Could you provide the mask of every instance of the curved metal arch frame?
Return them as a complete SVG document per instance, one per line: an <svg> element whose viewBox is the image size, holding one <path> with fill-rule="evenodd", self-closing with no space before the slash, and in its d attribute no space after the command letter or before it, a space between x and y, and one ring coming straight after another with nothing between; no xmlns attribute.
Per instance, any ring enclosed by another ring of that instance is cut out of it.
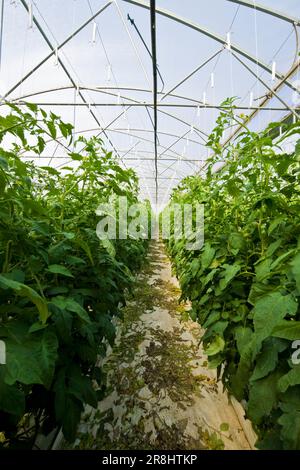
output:
<svg viewBox="0 0 300 470"><path fill-rule="evenodd" d="M67 89L74 89L74 86L64 86L45 90L24 95L12 101L16 101L21 99L25 99L29 97L36 96L40 94L44 94L62 90ZM87 87L80 87L81 90L85 90L89 91L98 92L106 94L117 97L119 94L106 92L101 89L97 88ZM190 127L192 123L186 121L172 114L162 110L158 110L158 111L171 117ZM141 101L121 95L120 94L120 98L126 99L135 103L139 103L144 104ZM196 126L194 126L194 130L202 134L206 137L209 136L203 131ZM151 91L147 90L131 88L127 88L138 91L143 91L151 93ZM123 105L124 107L128 106L130 109L130 102ZM197 104L201 104L201 101L193 100ZM113 87L113 89L122 89L117 87ZM182 99L186 99L186 98L181 96ZM170 95L175 97L178 95ZM191 102L192 99L188 98ZM3 105L6 103L2 103ZM87 106L89 105L85 103Z"/></svg>
<svg viewBox="0 0 300 470"><path fill-rule="evenodd" d="M227 0L227 1L259 11L278 18L284 21L288 22L297 26L300 26L300 19L286 14L274 9L268 7L261 4L256 3L256 1L253 3L247 0Z"/></svg>
<svg viewBox="0 0 300 470"><path fill-rule="evenodd" d="M126 131L126 130L123 131L115 129L107 129L109 133L110 132L114 132L122 135L131 136L148 143L152 143L152 140L141 137ZM165 150L171 150L169 151L177 157L179 158L174 158L174 162L178 161L178 159L182 159L180 160L189 164L190 160L184 157L176 151L172 150L167 147L160 145L161 148ZM80 130L75 132L75 134L81 134L89 132L91 132L99 130L99 128L92 128L90 129ZM58 137L55 139L49 139L46 143L46 144L50 142L57 141L55 142L60 143L60 139L62 139L62 137ZM65 156L66 161L72 160L66 156L66 158ZM194 161L200 162L204 160L198 159L200 160L196 160ZM30 158L25 155L23 154L24 159L25 158ZM159 163L160 159L158 159Z"/></svg>
<svg viewBox="0 0 300 470"><path fill-rule="evenodd" d="M168 10L157 7L156 9L156 13L167 18L179 23L185 26L201 33L219 43L226 45L226 39L215 33L189 20L175 14ZM249 53L237 45L238 44L231 43L231 49L257 65L261 68L268 72L272 75L272 69L265 63L261 60L253 56ZM148 4L141 0L122 0L125 2L145 9L149 9L150 7ZM286 80L285 84L295 91L297 91L293 84L287 80ZM276 76L279 80L284 78L284 74L276 72Z"/></svg>
<svg viewBox="0 0 300 470"><path fill-rule="evenodd" d="M167 10L156 8L156 12L195 30L200 32L205 35L224 45L226 42L222 37L206 29L172 13ZM251 8L255 8L260 11L264 12L299 26L300 22L297 18L293 18L271 9L257 4L254 5L247 1L237 0L226 0ZM240 48L236 45L232 44L231 46L232 50L245 57L267 71L271 72L270 67ZM144 2L139 0L122 0L128 3L148 9L151 7ZM289 75L283 76L282 74L276 73L277 78L280 78L283 83L296 91L295 87L288 81L287 76ZM161 111L168 116L176 118L169 113ZM115 1L113 0L112 2L108 2L105 6L105 8ZM179 121L183 122L189 126L191 125L177 118ZM26 1L21 0L22 3L26 5ZM264 106L264 101L260 107ZM72 87L69 88L74 88L74 82ZM201 132L198 128L197 132ZM55 52L52 49L52 54ZM91 18L87 23L91 21ZM255 113L259 111L259 108Z"/></svg>

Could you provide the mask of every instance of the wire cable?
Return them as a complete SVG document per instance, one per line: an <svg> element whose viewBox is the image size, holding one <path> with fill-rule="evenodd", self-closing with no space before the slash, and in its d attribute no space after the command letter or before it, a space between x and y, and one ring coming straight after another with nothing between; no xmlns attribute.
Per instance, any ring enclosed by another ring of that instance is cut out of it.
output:
<svg viewBox="0 0 300 470"><path fill-rule="evenodd" d="M146 49L152 60L152 55L146 43L135 22L133 18L131 18L129 14L127 14L127 18L136 31ZM164 81L160 72L158 65L157 66L157 72L159 76L162 83L162 88L160 91L160 93L162 93L164 89L165 85Z"/></svg>
<svg viewBox="0 0 300 470"><path fill-rule="evenodd" d="M157 208L158 200L158 166L157 162L158 158L157 145L157 69L156 46L156 9L155 0L150 0L150 14L151 36L152 57L153 73L153 97L154 119L154 153L155 161L154 159L155 167L155 203Z"/></svg>

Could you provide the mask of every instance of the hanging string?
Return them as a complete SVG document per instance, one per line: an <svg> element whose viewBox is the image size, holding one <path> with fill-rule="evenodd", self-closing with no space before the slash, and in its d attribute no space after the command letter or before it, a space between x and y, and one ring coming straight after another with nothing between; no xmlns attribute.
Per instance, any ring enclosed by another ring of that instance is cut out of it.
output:
<svg viewBox="0 0 300 470"><path fill-rule="evenodd" d="M20 84L19 91L20 96L22 95L23 85L23 81L25 66L25 59L28 48L27 49L28 37L28 29L25 29L25 38L23 47L23 51L21 68L21 72L22 80ZM16 16L17 15L14 15L14 20ZM14 27L15 25L15 20L14 22ZM32 9L31 7L31 11L32 13ZM33 14L32 17L33 19Z"/></svg>
<svg viewBox="0 0 300 470"><path fill-rule="evenodd" d="M73 117L73 153L75 150L75 146L76 126L76 122L77 104L77 100L79 96L79 85L77 82L76 87L74 90L74 98ZM75 21L75 1L73 1L72 23L72 31L74 31Z"/></svg>
<svg viewBox="0 0 300 470"><path fill-rule="evenodd" d="M97 25L97 23L95 22L93 22L92 29L92 44L94 45L96 42Z"/></svg>
<svg viewBox="0 0 300 470"><path fill-rule="evenodd" d="M111 66L112 65L108 64L107 69L107 82L108 84L111 80Z"/></svg>
<svg viewBox="0 0 300 470"><path fill-rule="evenodd" d="M254 94L251 90L250 95L249 104L249 108L252 108L253 106L254 98Z"/></svg>
<svg viewBox="0 0 300 470"><path fill-rule="evenodd" d="M256 64L256 78L257 76L256 82L257 96L259 96L259 81L258 79L259 73L258 56L259 58L258 49L258 32L257 19L257 15L256 0L254 0L254 17L255 37L255 44ZM261 117L260 113L258 115L259 125L260 127L261 121Z"/></svg>
<svg viewBox="0 0 300 470"><path fill-rule="evenodd" d="M272 81L275 81L276 79L276 63L274 60L272 63Z"/></svg>
<svg viewBox="0 0 300 470"><path fill-rule="evenodd" d="M226 48L229 50L231 50L231 31L228 31L226 37Z"/></svg>
<svg viewBox="0 0 300 470"><path fill-rule="evenodd" d="M29 29L32 29L33 27L33 7L32 2L29 2L28 7L28 16L29 14L28 21L28 25Z"/></svg>
<svg viewBox="0 0 300 470"><path fill-rule="evenodd" d="M55 56L54 65L57 66L58 66L59 62L58 53L58 47L56 47L55 50Z"/></svg>

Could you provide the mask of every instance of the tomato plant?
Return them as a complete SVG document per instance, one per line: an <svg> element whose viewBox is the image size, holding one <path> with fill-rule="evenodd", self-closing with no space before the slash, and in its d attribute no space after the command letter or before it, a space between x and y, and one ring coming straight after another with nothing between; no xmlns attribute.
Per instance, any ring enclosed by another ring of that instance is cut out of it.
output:
<svg viewBox="0 0 300 470"><path fill-rule="evenodd" d="M57 426L61 426L66 438L71 441L75 438L76 427L85 403L95 407L103 392L103 375L97 359L105 355L107 342L113 343L115 331L112 317L120 314L120 308L124 302L124 293L132 284L133 274L139 267L146 251L146 240L112 240L107 246L96 235L97 216L95 212L99 204L120 195L126 196L130 202L137 202L138 182L134 171L122 169L111 153L106 152L100 139L94 138L87 140L81 137L74 144L74 150L69 152L70 158L78 162L76 170L66 165L61 172L49 166L40 167L21 160L21 154L26 149L39 155L44 149L48 138L56 139L60 133L67 148L72 142L72 126L65 123L53 113L48 113L29 103L25 112L10 103L10 112L0 119L0 140L7 143L13 141L10 151L0 148L0 300L0 338L6 344L6 365L0 365L0 430L3 434L2 445L13 447L31 447L39 431L47 433Z"/></svg>
<svg viewBox="0 0 300 470"><path fill-rule="evenodd" d="M258 448L300 449L300 366L292 364L291 340L300 339L300 177L300 140L296 144L293 152L285 153L280 146L289 137L296 139L300 131L300 122L283 126L281 137L276 131L281 123L270 124L263 132L253 133L244 126L244 131L235 141L224 148L221 144L224 132L234 118L232 100L228 100L226 109L220 115L208 143L214 152L208 163L206 177L194 176L186 178L173 193L172 201L180 204L197 202L205 205L205 243L200 251L186 251L184 240L175 240L174 235L167 244L181 284L184 297L192 301L192 317L197 319L205 329L203 340L211 367L217 367L225 385L245 406L247 415L252 421L258 434ZM219 171L215 171L221 161L223 166Z"/></svg>

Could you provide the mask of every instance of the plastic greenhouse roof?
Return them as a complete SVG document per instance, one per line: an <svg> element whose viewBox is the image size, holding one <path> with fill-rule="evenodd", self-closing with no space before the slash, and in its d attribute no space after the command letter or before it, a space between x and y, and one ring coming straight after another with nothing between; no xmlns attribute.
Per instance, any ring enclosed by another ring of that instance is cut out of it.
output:
<svg viewBox="0 0 300 470"><path fill-rule="evenodd" d="M143 41L151 51L151 40L149 2L138 0L51 0L0 0L2 15L0 73L0 94L7 99L36 102L60 115L65 120L73 123L77 132L86 136L101 134L107 148L115 150L126 167L133 167L140 177L141 195L155 202L155 160L154 149L152 61ZM158 0L156 4L156 40L158 75L158 143L157 166L159 205L166 203L171 190L184 177L202 170L209 152L205 144L219 111L218 107L227 97L236 96L237 113L251 116L250 127L257 131L271 121L280 120L296 112L299 65L299 46L300 4L298 0L265 0L261 2L228 0L199 1L195 0ZM62 166L70 159L57 141L49 142L41 157L34 157L38 163ZM142 39L128 19L127 14L133 19ZM233 127L231 133L239 131Z"/></svg>

